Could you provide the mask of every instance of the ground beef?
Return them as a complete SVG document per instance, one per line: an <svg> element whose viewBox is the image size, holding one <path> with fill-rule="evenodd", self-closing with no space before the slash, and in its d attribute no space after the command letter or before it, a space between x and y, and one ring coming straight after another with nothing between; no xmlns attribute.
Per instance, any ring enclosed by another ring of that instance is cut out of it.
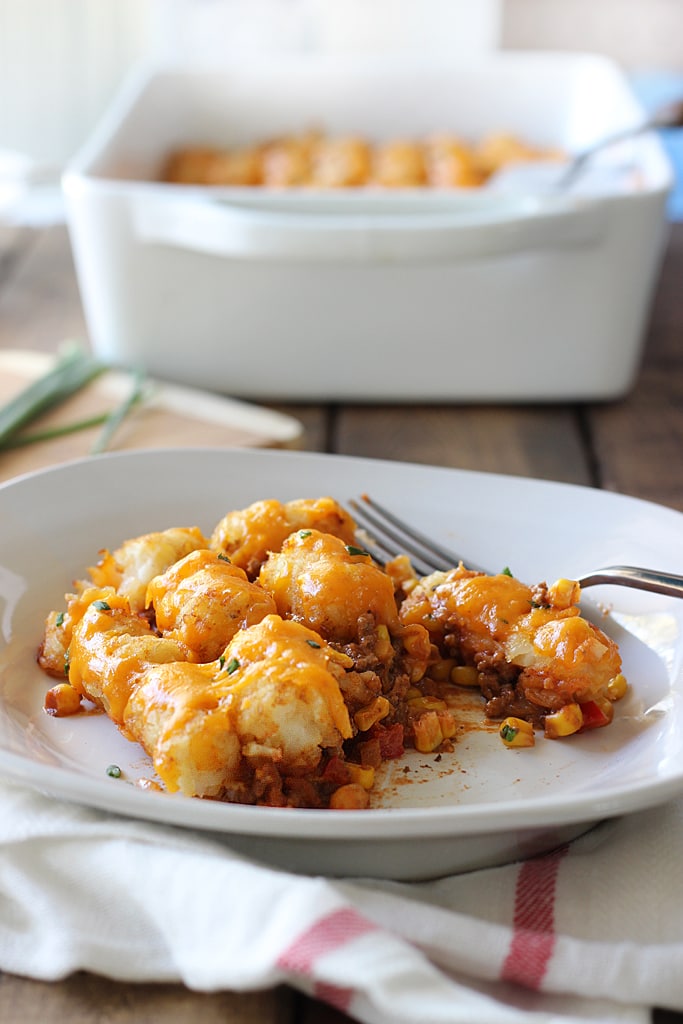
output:
<svg viewBox="0 0 683 1024"><path fill-rule="evenodd" d="M368 670L376 670L381 663L376 653L377 641L377 630L375 617L370 612L358 618L357 641L345 644L330 644L352 659L356 672L362 672Z"/></svg>
<svg viewBox="0 0 683 1024"><path fill-rule="evenodd" d="M382 659L377 655L378 637L377 625L374 615L368 613L358 618L357 640L351 643L331 645L352 659L355 668L339 683L347 705L352 712L365 705L375 696L382 694L396 707L402 703L410 685L410 678L405 669L406 656L400 638L392 638L392 651Z"/></svg>
<svg viewBox="0 0 683 1024"><path fill-rule="evenodd" d="M486 700L485 707L485 714L487 718L499 720L509 716L517 717L529 722L536 728L542 728L546 710L530 702L520 688L507 684L503 684L495 695Z"/></svg>
<svg viewBox="0 0 683 1024"><path fill-rule="evenodd" d="M396 708L401 706L404 701L411 684L409 675L402 669L401 665L396 663L391 666L386 674L383 686L383 694L392 704Z"/></svg>
<svg viewBox="0 0 683 1024"><path fill-rule="evenodd" d="M506 661L503 652L495 642L488 638L478 638L458 633L457 622L449 622L449 630L444 639L444 646L447 656L456 658L459 663L474 666L478 673L478 684L485 702L485 716L491 719L502 719L508 716L518 717L533 724L537 728L542 727L544 717L550 708L548 700L538 699L538 691L527 690L522 670ZM543 583L538 590L539 603L548 597Z"/></svg>
<svg viewBox="0 0 683 1024"><path fill-rule="evenodd" d="M284 790L286 797L286 804L288 807L305 808L320 808L323 803L320 786L316 787L312 781L302 778L295 778L289 777L284 780Z"/></svg>
<svg viewBox="0 0 683 1024"><path fill-rule="evenodd" d="M531 597L535 606L548 607L552 604L549 597L547 582L542 582L536 584L531 587Z"/></svg>
<svg viewBox="0 0 683 1024"><path fill-rule="evenodd" d="M375 671L366 671L360 672L352 671L346 673L338 682L345 701L351 715L358 709L367 705L375 697L382 693L382 682Z"/></svg>
<svg viewBox="0 0 683 1024"><path fill-rule="evenodd" d="M282 776L276 764L265 759L248 773L250 778L232 784L225 789L220 799L231 803L280 807L307 808L319 808L328 806L330 797L336 788L348 780L341 752L325 751L322 757L318 772L312 777L289 775ZM339 762L339 776L325 777L326 766Z"/></svg>

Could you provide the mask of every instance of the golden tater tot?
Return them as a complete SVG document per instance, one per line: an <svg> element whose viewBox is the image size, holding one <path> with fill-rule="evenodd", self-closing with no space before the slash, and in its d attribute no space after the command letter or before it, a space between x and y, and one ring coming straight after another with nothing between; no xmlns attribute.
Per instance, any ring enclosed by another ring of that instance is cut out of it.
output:
<svg viewBox="0 0 683 1024"><path fill-rule="evenodd" d="M278 188L310 185L312 168L316 148L320 138L315 132L305 135L288 137L274 141L264 147L262 162L262 174L263 184L270 187Z"/></svg>
<svg viewBox="0 0 683 1024"><path fill-rule="evenodd" d="M373 185L389 188L404 188L426 185L427 179L424 150L420 144L405 140L398 140L379 145L375 150L371 180Z"/></svg>
<svg viewBox="0 0 683 1024"><path fill-rule="evenodd" d="M117 725L122 725L126 705L145 669L152 664L180 661L186 659L186 651L176 641L158 636L144 618L131 612L126 599L116 595L107 602L94 601L74 628L69 651L68 680L76 691L102 708Z"/></svg>
<svg viewBox="0 0 683 1024"><path fill-rule="evenodd" d="M209 547L209 542L197 527L180 527L147 534L128 540L113 552L104 550L98 564L89 568L89 575L96 586L110 586L127 598L134 613L145 609L147 587L152 578L163 572L180 558L194 550Z"/></svg>
<svg viewBox="0 0 683 1024"><path fill-rule="evenodd" d="M331 535L307 529L294 532L284 543L280 551L270 555L264 564L258 578L260 585L273 595L280 614L300 621L329 640L342 643L358 640L359 619L370 612L377 624L383 624L394 632L399 626L392 580L365 552Z"/></svg>
<svg viewBox="0 0 683 1024"><path fill-rule="evenodd" d="M209 183L209 169L216 159L220 157L220 153L215 147L201 147L197 146L179 149L171 153L162 170L162 180L175 184L182 184L203 185Z"/></svg>
<svg viewBox="0 0 683 1024"><path fill-rule="evenodd" d="M219 660L210 664L169 664L150 667L133 693L125 713L125 728L152 755L157 770L168 789L190 796L219 796L227 787L244 781L253 767L267 762L275 766L280 774L314 772L327 748L337 751L353 731L338 683L341 658L316 633L272 614L255 625L237 633Z"/></svg>
<svg viewBox="0 0 683 1024"><path fill-rule="evenodd" d="M338 536L348 543L353 543L355 535L355 524L349 514L332 498L323 497L316 499L296 499L285 503L272 499L267 499L256 502L244 509L230 512L216 525L211 536L210 547L227 555L234 564L245 570L248 576L253 579L258 573L269 552L279 551L286 538L296 530L313 529Z"/></svg>
<svg viewBox="0 0 683 1024"><path fill-rule="evenodd" d="M488 177L507 166L538 160L554 160L562 158L559 150L534 146L517 136L511 134L499 133L490 136L481 141L476 150L476 159L484 175Z"/></svg>
<svg viewBox="0 0 683 1024"><path fill-rule="evenodd" d="M471 148L455 137L440 135L428 140L425 147L425 157L427 181L429 185L435 188L459 187L464 188L480 187L485 177Z"/></svg>
<svg viewBox="0 0 683 1024"><path fill-rule="evenodd" d="M238 186L255 186L263 183L263 159L262 152L255 147L221 152L217 154L208 163L205 170L205 183L209 185Z"/></svg>
<svg viewBox="0 0 683 1024"><path fill-rule="evenodd" d="M229 562L226 557L207 550L198 550L189 554L151 581L147 589L147 604L154 608L157 629L164 635L181 643L196 661L209 662L217 658L238 630L258 622L276 610L274 599L262 589L249 581L243 570Z"/></svg>
<svg viewBox="0 0 683 1024"><path fill-rule="evenodd" d="M366 184L370 176L371 168L371 150L367 142L359 138L342 138L322 142L315 148L312 170L311 185L323 188L359 187Z"/></svg>

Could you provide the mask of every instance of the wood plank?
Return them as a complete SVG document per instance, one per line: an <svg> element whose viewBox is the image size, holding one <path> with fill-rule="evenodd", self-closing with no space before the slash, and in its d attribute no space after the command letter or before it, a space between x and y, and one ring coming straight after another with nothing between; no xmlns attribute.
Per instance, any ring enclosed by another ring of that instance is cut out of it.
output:
<svg viewBox="0 0 683 1024"><path fill-rule="evenodd" d="M297 1014L293 1024L349 1024L350 1019L347 1015L327 1004L313 999L305 999L297 1010Z"/></svg>
<svg viewBox="0 0 683 1024"><path fill-rule="evenodd" d="M9 975L0 976L0 1020L9 1024L115 1024L133 1021L138 1024L185 1024L189 1020L201 1020L202 1024L287 1024L292 1018L296 995L285 987L250 993L198 993L172 984L126 984L80 972L62 981L50 983L33 981Z"/></svg>
<svg viewBox="0 0 683 1024"><path fill-rule="evenodd" d="M666 259L656 293L641 372L632 394L612 405L590 408L587 413L599 475L599 486L664 504L683 510L683 378L681 347L683 336L683 304L681 300L683 276L683 223L672 227Z"/></svg>
<svg viewBox="0 0 683 1024"><path fill-rule="evenodd" d="M322 405L306 405L277 403L263 403L275 411L281 412L298 420L303 425L303 432L299 442L291 446L299 450L322 452L327 450L329 431L329 409Z"/></svg>
<svg viewBox="0 0 683 1024"><path fill-rule="evenodd" d="M74 271L67 231L64 226L57 226L34 234L0 288L0 347L35 349L42 351L54 351L61 342L68 339L87 341L87 332Z"/></svg>
<svg viewBox="0 0 683 1024"><path fill-rule="evenodd" d="M579 421L571 408L547 406L530 407L502 406L498 407L400 406L374 407L353 406L338 410L333 450L347 454L436 464L467 469L536 477L580 484L591 484L590 464L585 451Z"/></svg>

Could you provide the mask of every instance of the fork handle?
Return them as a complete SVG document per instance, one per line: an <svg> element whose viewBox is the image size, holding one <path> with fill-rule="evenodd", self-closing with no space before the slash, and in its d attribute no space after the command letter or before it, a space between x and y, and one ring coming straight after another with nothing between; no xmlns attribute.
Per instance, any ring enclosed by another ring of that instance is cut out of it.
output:
<svg viewBox="0 0 683 1024"><path fill-rule="evenodd" d="M588 574L578 580L582 588L602 584L613 584L660 593L676 597L683 598L683 576L631 566L611 566Z"/></svg>

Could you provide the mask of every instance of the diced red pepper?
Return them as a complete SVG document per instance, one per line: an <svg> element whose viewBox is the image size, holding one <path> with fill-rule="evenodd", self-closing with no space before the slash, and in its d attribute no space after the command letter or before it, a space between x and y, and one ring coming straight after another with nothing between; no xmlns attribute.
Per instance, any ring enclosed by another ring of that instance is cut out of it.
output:
<svg viewBox="0 0 683 1024"><path fill-rule="evenodd" d="M605 702L605 706L593 700L589 700L581 703L580 705L583 716L583 724L581 730L582 731L603 727L607 725L611 722L613 715L612 705L608 702Z"/></svg>
<svg viewBox="0 0 683 1024"><path fill-rule="evenodd" d="M335 756L330 759L324 769L322 775L323 780L336 786L340 786L350 782L350 774L347 766L342 758Z"/></svg>
<svg viewBox="0 0 683 1024"><path fill-rule="evenodd" d="M372 728L371 733L372 738L376 738L379 742L382 760L393 759L402 756L405 750L404 745L404 726L398 722L388 726L377 724Z"/></svg>

